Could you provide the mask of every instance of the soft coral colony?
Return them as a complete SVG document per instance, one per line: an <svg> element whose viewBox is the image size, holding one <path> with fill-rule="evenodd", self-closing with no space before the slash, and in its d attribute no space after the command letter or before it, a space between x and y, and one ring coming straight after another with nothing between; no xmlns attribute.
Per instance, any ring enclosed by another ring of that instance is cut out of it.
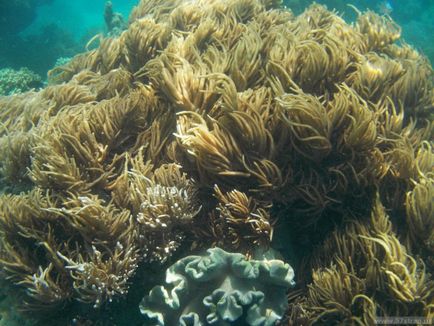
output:
<svg viewBox="0 0 434 326"><path fill-rule="evenodd" d="M322 6L313 5L297 17L274 0L143 0L132 10L128 28L118 36L102 39L98 48L75 57L72 61L50 73L51 85L40 91L0 98L0 170L4 192L0 197L0 276L7 287L15 290L20 309L57 312L78 302L94 310L93 319L102 318L102 312L128 299L130 312L139 310L139 302L128 298L138 279L148 283L140 307L145 325L219 324L244 319L249 325L296 324L371 324L376 316L434 316L434 287L432 279L434 247L432 117L434 98L432 68L425 58L405 43L399 44L400 28L389 19L371 12L361 13L352 26ZM147 275L150 267L167 271L166 284ZM203 301L190 297L195 290Z"/></svg>

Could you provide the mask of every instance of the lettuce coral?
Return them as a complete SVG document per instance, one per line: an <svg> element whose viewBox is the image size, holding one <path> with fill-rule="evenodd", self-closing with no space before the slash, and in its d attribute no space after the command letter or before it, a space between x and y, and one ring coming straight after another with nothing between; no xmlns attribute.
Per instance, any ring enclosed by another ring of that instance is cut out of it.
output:
<svg viewBox="0 0 434 326"><path fill-rule="evenodd" d="M178 261L166 271L166 286L155 286L143 300L140 307L141 311L148 319L147 324L155 325L226 325L235 322L239 323L244 320L244 324L255 326L275 325L282 317L287 308L286 291L294 285L294 273L291 267L280 260L267 258L255 260L247 260L242 254L226 252L217 247L209 250L205 256L188 256Z"/></svg>

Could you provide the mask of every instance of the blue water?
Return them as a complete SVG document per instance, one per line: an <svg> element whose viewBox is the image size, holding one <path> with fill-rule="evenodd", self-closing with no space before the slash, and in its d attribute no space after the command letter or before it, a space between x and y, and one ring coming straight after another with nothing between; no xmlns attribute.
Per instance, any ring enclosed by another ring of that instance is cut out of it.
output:
<svg viewBox="0 0 434 326"><path fill-rule="evenodd" d="M103 10L106 0L78 0L74 1L54 0L53 3L40 6L37 10L37 17L33 24L27 28L26 33L35 33L44 26L50 24L55 24L61 26L67 31L71 31L76 39L80 39L84 35L90 30L104 30ZM126 20L132 8L137 2L137 0L112 0L114 11L121 13Z"/></svg>
<svg viewBox="0 0 434 326"><path fill-rule="evenodd" d="M22 0L16 1L0 2L0 68L8 68L19 69L25 66L45 78L47 71L53 67L59 58L71 57L85 50L85 45L89 39L99 33L107 32L104 20L104 7L106 1L102 0L87 1L83 0L72 1L58 0ZM137 4L137 0L112 0L114 11L121 13L127 22L128 15L132 7Z"/></svg>

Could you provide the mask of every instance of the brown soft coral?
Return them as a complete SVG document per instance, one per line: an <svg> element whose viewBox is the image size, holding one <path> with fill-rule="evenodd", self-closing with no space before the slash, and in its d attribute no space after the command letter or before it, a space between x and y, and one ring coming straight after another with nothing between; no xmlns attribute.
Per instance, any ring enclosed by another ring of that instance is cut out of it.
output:
<svg viewBox="0 0 434 326"><path fill-rule="evenodd" d="M374 323L376 317L399 316L418 316L433 317L434 283L425 272L425 265L411 256L400 242L391 228L391 223L378 200L374 207L370 220L363 222L351 222L341 231L334 232L317 252L312 261L312 280L307 286L306 297L294 297L291 306L292 312L291 323L298 324L305 322L316 325L332 323L353 324L361 325Z"/></svg>
<svg viewBox="0 0 434 326"><path fill-rule="evenodd" d="M339 259L323 254L323 262L314 266L310 290L304 290L302 309L309 320L372 321L372 309L384 304L369 286L378 285L386 297L402 304L383 309L397 314L413 300L421 310L407 310L417 314L430 310L416 299L431 300L430 277L412 255L419 254L426 262L432 250L431 213L433 152L432 147L433 122L428 121L434 98L431 66L415 49L395 43L401 31L390 19L370 12L360 14L352 26L324 7L314 4L297 17L275 0L230 0L164 1L141 1L131 14L129 27L117 37L100 38L98 47L80 55L50 73L50 85L41 91L0 98L0 174L4 187L0 200L0 275L17 288L30 308L55 308L75 300L100 308L127 295L143 266L160 266L174 257L216 244L249 255L259 247L273 247L274 240L305 247L295 254L318 257L314 242L323 240L341 250ZM397 233L393 233L381 205L388 211ZM361 222L370 210L378 221ZM339 224L345 230L328 234ZM348 288L335 283L342 276Z"/></svg>

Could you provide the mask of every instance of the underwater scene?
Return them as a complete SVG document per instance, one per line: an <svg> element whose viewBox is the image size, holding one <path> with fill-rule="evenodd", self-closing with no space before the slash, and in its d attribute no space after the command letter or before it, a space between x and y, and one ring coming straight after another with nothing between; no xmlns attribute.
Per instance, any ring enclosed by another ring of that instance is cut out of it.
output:
<svg viewBox="0 0 434 326"><path fill-rule="evenodd" d="M275 0L132 0L126 1L0 0L0 326L202 326L379 325L434 325L434 317L434 43L434 1L368 0L341 1Z"/></svg>

